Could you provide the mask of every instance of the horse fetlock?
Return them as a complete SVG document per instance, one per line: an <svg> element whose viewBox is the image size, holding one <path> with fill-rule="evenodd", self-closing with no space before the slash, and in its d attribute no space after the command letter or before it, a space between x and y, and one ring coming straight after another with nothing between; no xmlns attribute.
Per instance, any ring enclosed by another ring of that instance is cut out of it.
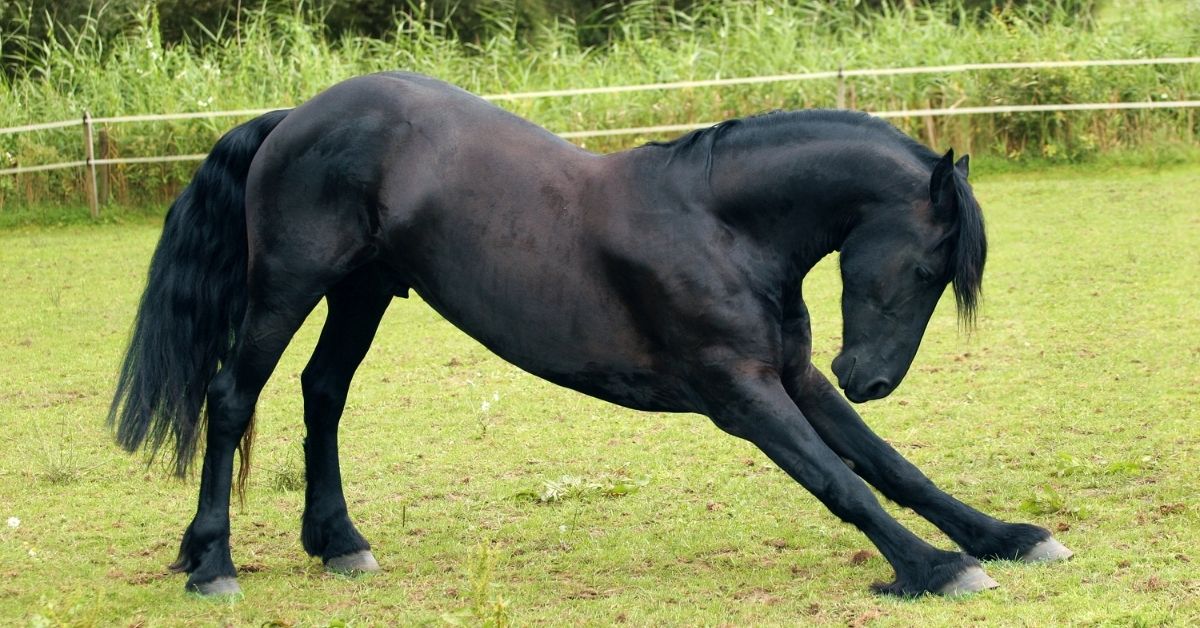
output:
<svg viewBox="0 0 1200 628"><path fill-rule="evenodd" d="M1050 545L1042 545L1047 541L1053 541L1049 530L1030 524L1001 522L991 530L991 534L970 540L965 548L971 555L983 560L1018 560L1026 562L1038 562L1046 560L1062 560L1063 553ZM1054 541L1069 556L1069 550ZM1032 553L1035 548L1040 548L1037 554ZM1047 558L1052 555L1060 558Z"/></svg>
<svg viewBox="0 0 1200 628"><path fill-rule="evenodd" d="M329 515L321 517L306 513L302 521L301 538L304 549L311 556L320 557L327 562L335 558L370 550L370 544L357 530L351 521L346 511L342 509Z"/></svg>
<svg viewBox="0 0 1200 628"><path fill-rule="evenodd" d="M177 558L169 567L172 571L193 574L211 571L214 575L234 575L235 571L232 562L229 543L229 530L227 525L214 524L198 518L190 524L183 536Z"/></svg>
<svg viewBox="0 0 1200 628"><path fill-rule="evenodd" d="M181 547L179 559L171 566L172 570L185 572L189 574L185 587L186 591L207 595L225 595L239 592L236 580L236 571L227 542L211 541L206 544Z"/></svg>

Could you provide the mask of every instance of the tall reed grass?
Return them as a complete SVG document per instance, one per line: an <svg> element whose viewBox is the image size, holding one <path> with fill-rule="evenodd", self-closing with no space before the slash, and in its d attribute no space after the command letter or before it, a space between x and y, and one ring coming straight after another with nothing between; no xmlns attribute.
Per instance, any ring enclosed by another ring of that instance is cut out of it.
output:
<svg viewBox="0 0 1200 628"><path fill-rule="evenodd" d="M1120 58L1200 54L1200 4L1111 0L1090 20L1079 20L1052 0L1035 9L1009 10L974 20L955 4L867 12L822 0L711 0L682 13L647 2L625 12L605 47L582 47L578 25L563 21L543 26L531 37L520 37L512 12L488 12L488 36L461 42L446 25L416 9L399 17L387 38L326 37L312 14L251 11L202 40L169 47L160 39L154 10L146 8L126 36L108 42L97 34L102 12L65 35L33 47L18 73L0 82L0 126L78 117L85 108L96 115L198 111L295 105L343 78L379 70L404 69L430 74L479 93L490 93L824 70L1016 60ZM978 105L1200 98L1200 67L1180 65L1033 71L1002 71L853 79L848 85L848 105L869 110ZM1101 152L1166 143L1196 145L1199 128L1193 111L1159 111L1011 114L897 121L905 130L933 145L1018 159L1080 160ZM505 102L500 105L557 131L717 120L769 110L835 106L836 90L833 80ZM235 119L121 124L108 127L112 157L204 152ZM115 201L126 203L158 202L174 195L195 164L114 166L109 175ZM0 137L0 167L80 159L82 139L77 128ZM78 171L59 172L0 177L0 207L78 199L83 179ZM588 149L613 150L656 138L630 136L585 141Z"/></svg>

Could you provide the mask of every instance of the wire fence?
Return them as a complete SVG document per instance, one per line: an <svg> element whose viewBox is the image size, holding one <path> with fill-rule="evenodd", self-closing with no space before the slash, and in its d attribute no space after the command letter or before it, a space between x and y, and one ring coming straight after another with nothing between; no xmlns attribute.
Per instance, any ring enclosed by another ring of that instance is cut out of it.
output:
<svg viewBox="0 0 1200 628"><path fill-rule="evenodd" d="M484 99L492 101L510 101L624 93L833 79L837 80L837 107L844 108L845 80L856 77L879 77L1003 70L1085 68L1102 67L1193 64L1200 63L1200 57L1161 57L1157 58L975 63L949 65L888 68L844 69L801 73L551 90L483 95ZM96 166L197 161L204 160L206 153L197 154L104 158L95 158L93 134L95 125L258 116L283 107L238 110L105 116L93 117L86 110L80 119L55 121L0 128L0 135L37 132L79 126L83 129L83 159L63 162L0 169L0 176L74 168L86 168L85 191L93 217L98 215ZM1077 103L1059 103L933 108L867 112L879 118L927 117L1040 112L1200 108L1200 100L1190 100ZM711 126L719 121L558 132L564 140L688 131Z"/></svg>
<svg viewBox="0 0 1200 628"><path fill-rule="evenodd" d="M914 117L1036 112L1124 110L1159 109L1200 108L1200 100L1179 100L1175 101L1152 101L1085 103L1072 103L969 107L934 108L868 112L873 116L881 118L901 118ZM671 132L684 132L712 126L719 121L595 130L558 133L563 139L580 139L594 137Z"/></svg>

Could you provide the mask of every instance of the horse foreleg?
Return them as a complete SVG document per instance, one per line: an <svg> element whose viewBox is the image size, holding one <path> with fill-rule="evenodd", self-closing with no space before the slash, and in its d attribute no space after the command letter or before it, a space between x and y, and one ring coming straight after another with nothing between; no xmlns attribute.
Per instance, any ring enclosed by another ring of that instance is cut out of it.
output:
<svg viewBox="0 0 1200 628"><path fill-rule="evenodd" d="M896 578L891 584L875 584L875 591L895 595L914 596L926 593L955 594L973 592L997 585L983 572L976 559L960 552L943 551L928 544L888 515L868 488L821 439L788 395L782 383L772 375L732 375L705 382L705 394L710 416L723 430L752 442L793 478L818 498L832 513L861 530L875 545L895 570Z"/></svg>
<svg viewBox="0 0 1200 628"><path fill-rule="evenodd" d="M1003 522L973 509L941 490L920 471L871 430L831 383L811 365L790 387L796 404L825 443L836 453L851 464L854 471L894 502L913 510L939 528L971 555L981 559L1007 559L1031 562L1067 559L1072 553L1051 537L1047 530L1033 525Z"/></svg>
<svg viewBox="0 0 1200 628"><path fill-rule="evenodd" d="M209 385L207 399L208 409L207 432L197 511L182 540L178 558L171 566L172 570L189 573L186 589L206 595L232 594L239 591L230 550L230 533L229 506L232 477L233 453L250 423L259 394L291 338L317 301L317 297L296 295L295 299L274 301L268 307L260 300L251 300L238 338L230 357Z"/></svg>
<svg viewBox="0 0 1200 628"><path fill-rule="evenodd" d="M376 571L379 567L370 551L370 545L355 528L349 516L343 492L338 455L338 426L345 404L352 377L367 352L392 295L372 265L358 270L336 286L327 294L328 314L318 344L301 378L304 397L306 484L305 508L302 523L302 544L309 555L320 557L329 570L341 573Z"/></svg>

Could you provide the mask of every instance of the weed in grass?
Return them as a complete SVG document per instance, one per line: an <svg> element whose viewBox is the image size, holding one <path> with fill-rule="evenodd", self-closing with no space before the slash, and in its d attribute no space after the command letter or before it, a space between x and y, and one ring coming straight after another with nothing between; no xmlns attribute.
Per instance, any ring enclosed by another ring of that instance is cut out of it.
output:
<svg viewBox="0 0 1200 628"><path fill-rule="evenodd" d="M1021 502L1020 510L1032 516L1065 515L1078 520L1084 520L1091 517L1091 510L1075 502L1071 502L1059 491L1049 484L1044 484L1034 489L1032 495Z"/></svg>
<svg viewBox="0 0 1200 628"><path fill-rule="evenodd" d="M81 476L81 470L71 462L67 461L54 460L43 465L43 469L40 475L42 480L47 483L53 485L64 485L73 484L79 481Z"/></svg>
<svg viewBox="0 0 1200 628"><path fill-rule="evenodd" d="M1131 476L1142 475L1154 466L1154 458L1146 455L1136 459L1122 459L1110 461L1089 461L1074 455L1063 452L1057 452L1055 459L1053 475L1060 478L1071 476L1106 474Z"/></svg>
<svg viewBox="0 0 1200 628"><path fill-rule="evenodd" d="M60 609L55 601L43 599L42 609L30 616L28 625L32 628L48 628L66 626L84 625L80 617L80 606L74 606L64 609Z"/></svg>
<svg viewBox="0 0 1200 628"><path fill-rule="evenodd" d="M1141 475L1153 465L1153 458L1149 456L1145 456L1136 460L1119 460L1108 463L1104 468L1104 473L1112 475L1124 475L1128 476Z"/></svg>
<svg viewBox="0 0 1200 628"><path fill-rule="evenodd" d="M475 440L483 440L487 435L489 427L494 424L493 404L497 404L500 400L500 396L498 392L494 392L490 399L485 399L481 402L476 419L478 430Z"/></svg>
<svg viewBox="0 0 1200 628"><path fill-rule="evenodd" d="M540 503L550 503L597 497L622 497L633 493L650 483L648 478L635 479L624 476L608 477L592 480L570 475L564 475L557 479L544 481L541 490L523 490L514 495L515 499Z"/></svg>
<svg viewBox="0 0 1200 628"><path fill-rule="evenodd" d="M84 465L82 458L69 441L67 419L64 414L59 421L58 434L51 436L44 434L39 426L33 427L39 446L37 478L48 484L58 486L76 484L90 471L99 467L103 463L92 465Z"/></svg>
<svg viewBox="0 0 1200 628"><path fill-rule="evenodd" d="M447 624L457 626L471 625L492 628L505 628L511 624L509 616L510 601L497 594L498 585L494 582L497 559L496 551L488 544L479 544L472 557L467 576L469 581L469 605L455 612L442 614L441 619Z"/></svg>
<svg viewBox="0 0 1200 628"><path fill-rule="evenodd" d="M1086 473L1090 470L1091 466L1086 462L1078 457L1065 452L1057 452L1056 456L1055 469L1053 473L1056 477L1064 477Z"/></svg>
<svg viewBox="0 0 1200 628"><path fill-rule="evenodd" d="M1037 516L1055 514L1061 512L1065 509L1065 498L1050 485L1046 484L1035 489L1034 494L1022 502L1020 507L1023 512Z"/></svg>
<svg viewBox="0 0 1200 628"><path fill-rule="evenodd" d="M277 492L286 492L301 491L305 489L306 478L302 459L290 454L285 460L283 466L270 469L272 473L271 485Z"/></svg>

